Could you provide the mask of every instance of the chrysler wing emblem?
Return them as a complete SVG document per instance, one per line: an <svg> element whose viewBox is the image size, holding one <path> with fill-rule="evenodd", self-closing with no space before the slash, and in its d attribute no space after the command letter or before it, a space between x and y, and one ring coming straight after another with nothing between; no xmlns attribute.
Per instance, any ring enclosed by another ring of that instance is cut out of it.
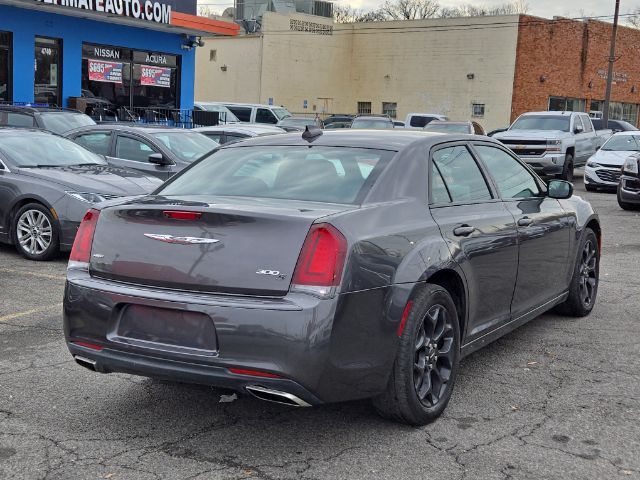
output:
<svg viewBox="0 0 640 480"><path fill-rule="evenodd" d="M211 244L219 242L219 239L208 238L204 238L184 236L176 236L164 234L159 234L145 233L144 236L151 239L161 241L167 243L188 245L191 244L195 244L199 245L204 244Z"/></svg>

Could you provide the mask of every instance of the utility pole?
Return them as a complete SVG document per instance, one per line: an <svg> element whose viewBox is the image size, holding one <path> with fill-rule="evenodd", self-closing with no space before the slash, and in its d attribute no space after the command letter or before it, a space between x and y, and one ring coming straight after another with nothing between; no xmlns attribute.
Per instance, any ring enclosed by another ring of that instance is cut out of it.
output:
<svg viewBox="0 0 640 480"><path fill-rule="evenodd" d="M615 7L614 21L612 31L607 79L603 117L603 128L608 129L609 112L609 108L613 77L613 68L615 60L615 51L619 14L620 0L616 0Z"/></svg>

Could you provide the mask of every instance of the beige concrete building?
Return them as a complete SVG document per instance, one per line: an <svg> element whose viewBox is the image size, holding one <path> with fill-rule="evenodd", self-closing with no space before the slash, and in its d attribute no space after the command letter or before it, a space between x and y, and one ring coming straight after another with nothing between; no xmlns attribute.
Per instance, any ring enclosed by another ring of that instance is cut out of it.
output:
<svg viewBox="0 0 640 480"><path fill-rule="evenodd" d="M509 124L518 34L518 16L446 19L350 24L334 24L331 19L296 13L285 15L267 12L263 16L261 33L228 38L209 39L197 52L195 98L200 101L227 101L268 103L269 99L295 113L391 113L401 120L410 112L428 112L444 114L453 119L470 119L476 104L477 120L487 128L497 128Z"/></svg>

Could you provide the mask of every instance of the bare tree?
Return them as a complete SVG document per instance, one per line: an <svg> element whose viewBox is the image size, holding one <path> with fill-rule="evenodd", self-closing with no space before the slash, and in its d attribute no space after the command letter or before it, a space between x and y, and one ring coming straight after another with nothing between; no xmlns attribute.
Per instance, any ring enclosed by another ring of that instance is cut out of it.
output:
<svg viewBox="0 0 640 480"><path fill-rule="evenodd" d="M437 0L386 0L384 4L379 8L379 12L385 17L390 20L407 20L431 18L435 17L441 8Z"/></svg>
<svg viewBox="0 0 640 480"><path fill-rule="evenodd" d="M496 15L507 15L524 14L528 12L529 8L528 4L522 0L517 0L510 3L499 5L484 7L480 7L472 4L468 4L457 7L441 9L440 16L444 18L457 17L495 16Z"/></svg>
<svg viewBox="0 0 640 480"><path fill-rule="evenodd" d="M210 6L204 5L200 5L198 8L198 15L202 17L211 18L215 18L218 14L219 13L213 10L212 10Z"/></svg>
<svg viewBox="0 0 640 480"><path fill-rule="evenodd" d="M640 28L640 7L637 7L632 13L631 11L631 16L627 17L627 23L631 26L636 28Z"/></svg>
<svg viewBox="0 0 640 480"><path fill-rule="evenodd" d="M354 23L363 22L384 21L388 19L378 10L367 12L366 11L348 6L341 6L334 3L333 10L333 18L336 23Z"/></svg>

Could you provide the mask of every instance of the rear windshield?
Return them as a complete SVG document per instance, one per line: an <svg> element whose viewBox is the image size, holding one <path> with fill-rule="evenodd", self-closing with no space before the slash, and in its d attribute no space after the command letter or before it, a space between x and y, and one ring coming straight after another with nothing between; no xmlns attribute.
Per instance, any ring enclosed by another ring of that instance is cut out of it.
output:
<svg viewBox="0 0 640 480"><path fill-rule="evenodd" d="M52 112L50 113L41 113L40 116L43 126L45 129L58 134L63 134L73 129L96 124L96 122L89 116L81 113L61 112Z"/></svg>
<svg viewBox="0 0 640 480"><path fill-rule="evenodd" d="M211 138L196 132L183 131L179 132L165 132L152 134L154 137L160 141L180 160L184 162L192 162L219 146L218 142Z"/></svg>
<svg viewBox="0 0 640 480"><path fill-rule="evenodd" d="M509 130L551 130L569 132L570 122L570 116L537 116L529 115L527 116L523 116L516 120Z"/></svg>
<svg viewBox="0 0 640 480"><path fill-rule="evenodd" d="M387 120L381 119L382 120L372 119L355 119L352 123L351 128L358 129L386 129L393 128L393 123Z"/></svg>
<svg viewBox="0 0 640 480"><path fill-rule="evenodd" d="M176 177L156 193L168 196L199 195L236 196L282 199L291 199L316 202L356 204L361 202L363 197L394 153L389 151L343 147L301 146L256 146L223 149L202 160Z"/></svg>
<svg viewBox="0 0 640 480"><path fill-rule="evenodd" d="M444 133L455 133L470 134L471 132L469 124L437 124L433 122L429 124L423 129L426 131Z"/></svg>

